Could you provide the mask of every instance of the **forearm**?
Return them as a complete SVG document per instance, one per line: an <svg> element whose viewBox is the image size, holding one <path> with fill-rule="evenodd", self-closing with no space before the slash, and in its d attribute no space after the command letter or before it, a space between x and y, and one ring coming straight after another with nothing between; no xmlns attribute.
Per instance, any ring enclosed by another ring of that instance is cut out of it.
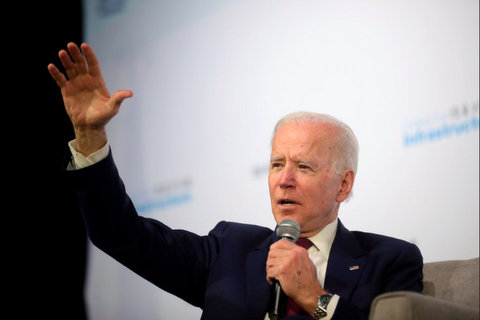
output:
<svg viewBox="0 0 480 320"><path fill-rule="evenodd" d="M117 243L123 242L134 233L135 221L139 218L130 199L126 193L123 183L113 162L108 146L105 146L101 151L107 151L107 157L102 159L96 159L94 154L87 158L77 154L74 158L75 169L85 169L69 171L69 177L75 190L83 217L90 237L93 243L103 250L110 250L111 247L115 247ZM83 158L83 162L78 160ZM74 141L69 144L74 144Z"/></svg>
<svg viewBox="0 0 480 320"><path fill-rule="evenodd" d="M216 252L215 245L216 241L184 231L174 231L158 221L139 216L126 192L122 181L114 164L112 154L107 151L107 157L80 170L73 170L68 172L79 200L80 209L84 219L90 239L94 245L133 271L154 284L165 290L183 298L193 304L199 306L203 298L202 284L204 277L203 263L199 265L198 261L204 261L203 253L210 250ZM170 275L181 274L181 280ZM206 256L214 256L213 252Z"/></svg>

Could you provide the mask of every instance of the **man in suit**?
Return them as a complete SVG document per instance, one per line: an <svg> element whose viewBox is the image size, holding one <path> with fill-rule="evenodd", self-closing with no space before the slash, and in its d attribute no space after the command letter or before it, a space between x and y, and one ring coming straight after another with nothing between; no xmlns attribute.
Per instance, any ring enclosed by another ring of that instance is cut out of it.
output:
<svg viewBox="0 0 480 320"><path fill-rule="evenodd" d="M81 48L70 42L59 54L66 76L51 63L48 67L51 75L60 87L66 110L72 122L76 139L70 143L72 158L70 175L75 187L90 238L96 246L147 280L203 310L202 319L262 319L275 318L276 314L268 314L272 307L273 283L277 280L288 299L285 319L367 319L371 302L377 294L398 290L421 291L423 259L417 247L407 242L385 236L347 230L338 218L339 205L350 196L357 168L358 148L356 138L349 127L331 116L312 113L293 113L280 120L274 130L269 175L269 186L272 210L277 223L287 218L295 219L301 227L300 237L310 244L304 247L278 237L272 230L263 227L222 221L205 237L186 231L173 230L158 221L138 216L117 172L107 140L105 126L118 111L122 101L134 94L128 90L120 90L110 96L102 77L99 64L91 47L83 43Z"/></svg>

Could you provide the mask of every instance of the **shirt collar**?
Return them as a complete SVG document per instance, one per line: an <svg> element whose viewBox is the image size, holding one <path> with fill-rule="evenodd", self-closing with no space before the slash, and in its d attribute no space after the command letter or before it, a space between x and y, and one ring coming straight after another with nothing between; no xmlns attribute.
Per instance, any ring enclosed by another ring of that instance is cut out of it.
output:
<svg viewBox="0 0 480 320"><path fill-rule="evenodd" d="M311 240L314 245L314 247L328 258L330 251L332 245L336 234L338 223L338 217L335 220L327 225L319 232L313 236L312 236L307 239Z"/></svg>

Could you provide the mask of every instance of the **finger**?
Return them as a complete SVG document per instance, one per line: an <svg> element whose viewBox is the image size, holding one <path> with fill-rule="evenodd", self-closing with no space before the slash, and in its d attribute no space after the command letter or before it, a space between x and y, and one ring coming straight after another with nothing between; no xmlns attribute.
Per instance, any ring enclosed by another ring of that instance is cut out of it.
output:
<svg viewBox="0 0 480 320"><path fill-rule="evenodd" d="M74 77L75 77L76 73L74 64L71 59L68 53L64 50L60 50L59 54L58 54L63 67L64 67L67 77L70 79Z"/></svg>
<svg viewBox="0 0 480 320"><path fill-rule="evenodd" d="M270 248L288 250L294 249L294 248L298 246L290 241L283 239L281 239L272 244Z"/></svg>
<svg viewBox="0 0 480 320"><path fill-rule="evenodd" d="M276 275L273 266L267 266L266 269L266 278L267 282L271 285L273 284L274 280L276 280Z"/></svg>
<svg viewBox="0 0 480 320"><path fill-rule="evenodd" d="M67 44L67 46L68 50L73 60L77 75L78 74L85 73L87 70L85 59L82 54L80 50L76 44L72 42L71 42Z"/></svg>
<svg viewBox="0 0 480 320"><path fill-rule="evenodd" d="M56 81L57 85L61 88L65 85L67 81L66 78L58 69L54 64L49 64L47 67L48 70L53 79Z"/></svg>
<svg viewBox="0 0 480 320"><path fill-rule="evenodd" d="M100 65L96 56L93 50L87 43L82 43L81 48L87 62L88 68L89 73L94 76L100 76L101 74Z"/></svg>
<svg viewBox="0 0 480 320"><path fill-rule="evenodd" d="M129 98L133 96L133 92L130 90L118 90L111 96L110 101L111 106L115 113L117 113L120 106L124 99Z"/></svg>
<svg viewBox="0 0 480 320"><path fill-rule="evenodd" d="M124 99L129 98L133 96L133 92L130 90L117 90L112 97L115 102L121 103Z"/></svg>
<svg viewBox="0 0 480 320"><path fill-rule="evenodd" d="M272 244L270 247L268 255L268 260L274 261L284 259L290 255L295 249L296 245L292 244L285 240L288 243L284 243L280 242L283 240L281 240Z"/></svg>
<svg viewBox="0 0 480 320"><path fill-rule="evenodd" d="M275 277L274 277L269 274L267 274L266 279L267 282L271 285L273 285L274 280L276 280Z"/></svg>

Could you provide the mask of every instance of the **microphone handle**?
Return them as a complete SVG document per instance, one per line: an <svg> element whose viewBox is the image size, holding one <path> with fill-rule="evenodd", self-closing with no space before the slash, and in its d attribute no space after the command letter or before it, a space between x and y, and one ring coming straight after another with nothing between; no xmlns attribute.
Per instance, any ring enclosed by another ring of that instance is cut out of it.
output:
<svg viewBox="0 0 480 320"><path fill-rule="evenodd" d="M278 320L285 316L287 305L287 297L285 293L284 293L278 280L274 279L274 294L273 298L272 309L270 313L269 314L270 320ZM290 241L294 243L295 241L292 239L285 236L281 238Z"/></svg>
<svg viewBox="0 0 480 320"><path fill-rule="evenodd" d="M278 280L274 279L274 292L272 309L270 313L269 314L270 320L279 320L285 315L287 303L287 297L283 291Z"/></svg>

